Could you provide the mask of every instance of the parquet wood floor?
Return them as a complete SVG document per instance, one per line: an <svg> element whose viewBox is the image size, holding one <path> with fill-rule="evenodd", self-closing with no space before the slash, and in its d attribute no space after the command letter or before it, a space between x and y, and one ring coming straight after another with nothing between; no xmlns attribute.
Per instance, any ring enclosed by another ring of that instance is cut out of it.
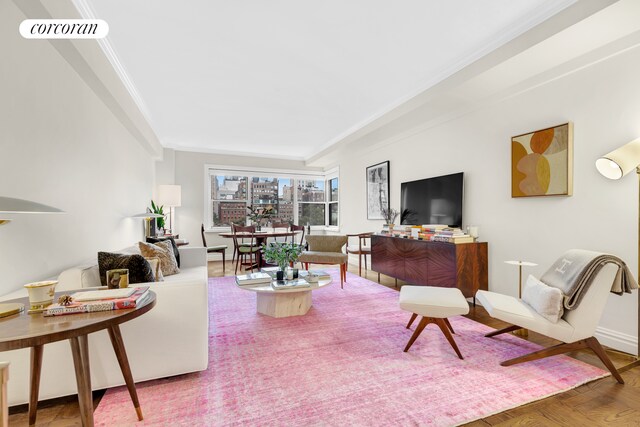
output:
<svg viewBox="0 0 640 427"><path fill-rule="evenodd" d="M626 385L620 385L609 377L598 380L561 394L510 410L467 424L474 427L493 426L640 426L640 366L622 373ZM80 416L76 395L40 402L39 406L37 426L58 427L80 426ZM495 328L505 327L504 323L490 317L482 307L472 307L467 317ZM27 426L27 405L21 405L10 408L9 426ZM568 354L572 357L602 367L599 361L591 352L579 351ZM615 366L622 366L632 361L631 357L611 351L607 351ZM208 265L209 278L222 276L222 262L211 261ZM530 332L528 339L543 346L554 345L554 341L546 337ZM394 289L395 280L382 275L381 284ZM105 391L94 391L94 408L98 404ZM233 275L233 266L227 261L226 275ZM377 281L377 273L365 272L370 280ZM357 266L349 265L349 272L357 274Z"/></svg>

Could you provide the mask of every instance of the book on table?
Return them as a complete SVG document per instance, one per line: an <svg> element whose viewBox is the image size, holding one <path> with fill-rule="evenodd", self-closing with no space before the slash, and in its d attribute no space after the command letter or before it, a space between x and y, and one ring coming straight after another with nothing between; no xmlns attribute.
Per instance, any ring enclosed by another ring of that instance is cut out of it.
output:
<svg viewBox="0 0 640 427"><path fill-rule="evenodd" d="M304 278L306 279L310 274L314 274L319 277L317 278L320 280L326 280L331 278L331 276L326 271L322 270L300 270L299 272L299 276L300 278Z"/></svg>
<svg viewBox="0 0 640 427"><path fill-rule="evenodd" d="M298 288L308 288L312 285L304 279L298 278L299 279L287 280L276 280L271 283L272 288L276 290L282 290Z"/></svg>
<svg viewBox="0 0 640 427"><path fill-rule="evenodd" d="M127 298L135 292L137 288L134 287L130 288L106 289L107 290L82 291L76 292L70 296L75 300L79 302L83 301L102 300L106 299Z"/></svg>
<svg viewBox="0 0 640 427"><path fill-rule="evenodd" d="M254 273L248 273L250 274L236 276L236 283L240 286L253 285L258 284L269 283L272 281L272 277L270 274L263 272L256 272Z"/></svg>
<svg viewBox="0 0 640 427"><path fill-rule="evenodd" d="M81 313L104 311L135 308L144 305L148 300L150 296L149 286L129 288L133 290L128 297L122 298L113 298L108 296L103 299L94 299L86 301L74 300L68 305L63 305L56 303L47 307L43 313L44 316L52 316ZM108 289L101 291L86 291L87 293L98 292L105 292L107 296L115 293L108 293ZM73 295L84 293L82 292L77 292Z"/></svg>

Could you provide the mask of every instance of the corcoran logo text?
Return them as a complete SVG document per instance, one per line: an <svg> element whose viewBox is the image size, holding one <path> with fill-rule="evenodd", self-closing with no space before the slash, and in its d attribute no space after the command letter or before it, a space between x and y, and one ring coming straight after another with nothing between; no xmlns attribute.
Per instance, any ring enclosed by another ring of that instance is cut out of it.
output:
<svg viewBox="0 0 640 427"><path fill-rule="evenodd" d="M24 38L31 39L98 39L103 38L108 34L109 28L108 24L104 20L96 19L28 19L21 22L19 29L20 33Z"/></svg>

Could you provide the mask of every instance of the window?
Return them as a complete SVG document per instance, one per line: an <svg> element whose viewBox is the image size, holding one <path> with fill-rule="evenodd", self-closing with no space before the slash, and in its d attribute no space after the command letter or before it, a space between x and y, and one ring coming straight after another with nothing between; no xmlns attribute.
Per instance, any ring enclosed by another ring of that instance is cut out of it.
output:
<svg viewBox="0 0 640 427"><path fill-rule="evenodd" d="M298 180L297 189L298 211L298 220L300 225L326 225L325 212L325 184L324 180Z"/></svg>
<svg viewBox="0 0 640 427"><path fill-rule="evenodd" d="M247 206L272 207L275 213L268 222L288 222L301 225L320 226L338 226L338 180L337 171L332 171L330 177L326 174L305 174L304 172L231 170L222 167L208 166L206 170L208 187L207 192L207 228L222 227L230 227L232 223L245 225L249 223Z"/></svg>
<svg viewBox="0 0 640 427"><path fill-rule="evenodd" d="M247 190L248 178L244 176L210 175L212 215L210 220L213 227L229 226L233 223L240 225L245 225L247 216Z"/></svg>
<svg viewBox="0 0 640 427"><path fill-rule="evenodd" d="M329 190L328 201L328 225L333 226L337 226L338 224L338 186L338 177L327 180L328 184L327 186Z"/></svg>

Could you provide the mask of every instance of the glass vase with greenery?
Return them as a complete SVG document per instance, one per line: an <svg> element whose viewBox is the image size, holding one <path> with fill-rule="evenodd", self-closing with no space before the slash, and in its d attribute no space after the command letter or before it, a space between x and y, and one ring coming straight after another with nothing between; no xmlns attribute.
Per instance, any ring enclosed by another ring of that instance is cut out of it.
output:
<svg viewBox="0 0 640 427"><path fill-rule="evenodd" d="M396 209L392 208L388 208L383 206L381 210L382 215L387 225L393 225L399 214L399 213Z"/></svg>
<svg viewBox="0 0 640 427"><path fill-rule="evenodd" d="M263 252L263 256L266 261L273 264L277 264L279 268L283 271L291 264L297 262L299 256L302 251L302 247L294 243L280 242L275 242L270 244L263 244L262 248Z"/></svg>
<svg viewBox="0 0 640 427"><path fill-rule="evenodd" d="M256 224L257 231L258 229L259 231L262 224L262 220L270 218L275 212L273 206L269 205L265 207L260 207L262 206L255 207L252 205L247 207L248 212L249 211L247 215L252 222Z"/></svg>

